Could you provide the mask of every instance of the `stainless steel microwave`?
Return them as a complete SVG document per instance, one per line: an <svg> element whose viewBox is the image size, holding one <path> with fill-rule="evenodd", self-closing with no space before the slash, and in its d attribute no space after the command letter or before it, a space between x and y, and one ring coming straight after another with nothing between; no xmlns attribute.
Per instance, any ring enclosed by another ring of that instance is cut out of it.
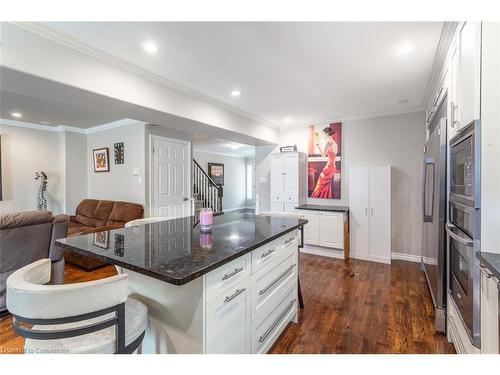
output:
<svg viewBox="0 0 500 375"><path fill-rule="evenodd" d="M480 190L478 186L480 177L480 120L474 120L461 130L450 142L450 198L455 197L472 202L475 208L480 207Z"/></svg>

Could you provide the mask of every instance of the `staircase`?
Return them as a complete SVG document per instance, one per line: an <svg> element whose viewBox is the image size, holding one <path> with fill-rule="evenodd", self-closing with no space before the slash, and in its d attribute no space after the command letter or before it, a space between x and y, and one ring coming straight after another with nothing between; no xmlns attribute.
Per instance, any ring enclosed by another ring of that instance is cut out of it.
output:
<svg viewBox="0 0 500 375"><path fill-rule="evenodd" d="M211 208L215 215L223 214L222 207L222 202L223 188L215 183L202 168L194 158L193 160L193 179L192 177L193 185L193 197L195 200L195 217L198 217L201 208Z"/></svg>

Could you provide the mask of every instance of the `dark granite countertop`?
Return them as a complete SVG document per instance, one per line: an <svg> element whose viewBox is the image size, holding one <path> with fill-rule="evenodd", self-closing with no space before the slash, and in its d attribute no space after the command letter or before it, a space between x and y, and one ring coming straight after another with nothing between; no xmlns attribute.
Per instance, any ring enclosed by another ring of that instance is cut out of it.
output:
<svg viewBox="0 0 500 375"><path fill-rule="evenodd" d="M487 268L492 272L494 276L500 280L500 254L491 253L485 252L481 252L477 255L482 265Z"/></svg>
<svg viewBox="0 0 500 375"><path fill-rule="evenodd" d="M333 206L321 205L307 204L306 204L296 207L296 209L307 210L323 211L338 212L349 212L349 207L345 206Z"/></svg>
<svg viewBox="0 0 500 375"><path fill-rule="evenodd" d="M194 217L187 217L138 226L61 239L55 242L66 250L72 251L119 266L177 285L182 285L203 275L214 269L306 224L307 220L285 217L272 217L243 212L234 212L214 217L214 225L211 233L207 234L200 233L199 225L194 223ZM202 246L206 243L210 248Z"/></svg>

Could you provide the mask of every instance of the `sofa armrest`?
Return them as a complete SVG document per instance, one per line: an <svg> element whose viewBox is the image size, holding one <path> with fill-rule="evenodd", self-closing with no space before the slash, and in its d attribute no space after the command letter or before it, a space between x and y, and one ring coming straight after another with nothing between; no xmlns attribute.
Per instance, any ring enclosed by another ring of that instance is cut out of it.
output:
<svg viewBox="0 0 500 375"><path fill-rule="evenodd" d="M69 215L69 221L72 222L76 222L76 215Z"/></svg>
<svg viewBox="0 0 500 375"><path fill-rule="evenodd" d="M54 217L53 224L52 233L50 246L49 253L49 257L53 262L61 260L63 256L63 251L61 247L56 245L55 240L67 237L67 232L69 221L68 215L57 215Z"/></svg>

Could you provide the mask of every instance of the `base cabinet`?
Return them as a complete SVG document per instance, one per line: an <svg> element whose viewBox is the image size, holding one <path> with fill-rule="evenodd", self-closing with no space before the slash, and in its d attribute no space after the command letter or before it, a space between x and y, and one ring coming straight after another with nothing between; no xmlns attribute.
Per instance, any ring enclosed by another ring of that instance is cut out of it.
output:
<svg viewBox="0 0 500 375"><path fill-rule="evenodd" d="M500 353L499 348L499 308L498 304L499 294L499 281L486 269L481 268L481 353L486 354L496 354Z"/></svg>
<svg viewBox="0 0 500 375"><path fill-rule="evenodd" d="M205 353L234 354L257 353L264 353L268 351L291 320L296 318L297 310L298 250L298 232L295 231L277 239L224 266L225 270L217 269L205 275L205 294L209 296L214 284L218 286L219 293L205 304ZM245 273L249 273L236 284L232 284L226 289L220 287L221 282L230 282L231 278L236 278Z"/></svg>
<svg viewBox="0 0 500 375"><path fill-rule="evenodd" d="M250 284L250 277L246 277L245 279L227 292L216 297L206 305L206 353L211 354L238 353L249 353L251 338L250 333L251 307ZM230 331L226 327L231 327Z"/></svg>

